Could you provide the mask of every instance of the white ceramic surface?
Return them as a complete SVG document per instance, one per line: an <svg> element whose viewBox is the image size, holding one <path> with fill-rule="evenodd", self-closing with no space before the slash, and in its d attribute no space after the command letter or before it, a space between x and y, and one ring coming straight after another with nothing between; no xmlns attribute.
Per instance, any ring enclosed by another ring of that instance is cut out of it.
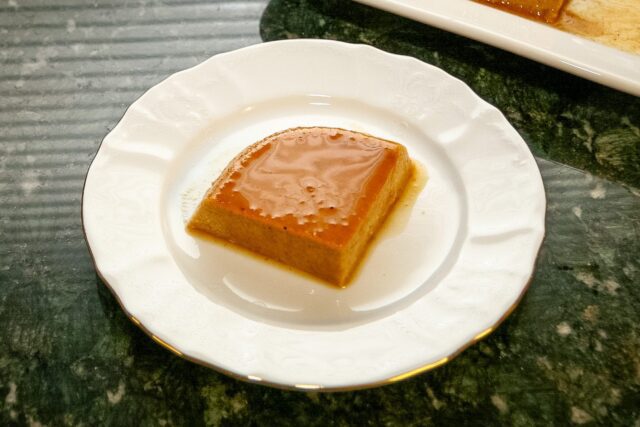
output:
<svg viewBox="0 0 640 427"><path fill-rule="evenodd" d="M294 40L261 44L217 56L166 79L136 101L104 141L88 173L83 198L83 224L96 266L129 315L159 341L185 356L251 381L305 389L333 389L363 387L395 380L443 362L495 326L514 305L526 288L544 232L545 196L539 171L527 146L499 111L476 96L464 83L416 59L389 54L371 47L319 40ZM224 246L187 235L183 225L205 190L229 160L244 147L278 130L313 125L339 126L402 142L427 171L430 179L410 210L377 241L354 282L346 289L333 288Z"/></svg>
<svg viewBox="0 0 640 427"><path fill-rule="evenodd" d="M635 55L602 45L543 24L539 23L468 0L355 0L361 3L372 6L489 44L573 74L640 97L640 55Z"/></svg>

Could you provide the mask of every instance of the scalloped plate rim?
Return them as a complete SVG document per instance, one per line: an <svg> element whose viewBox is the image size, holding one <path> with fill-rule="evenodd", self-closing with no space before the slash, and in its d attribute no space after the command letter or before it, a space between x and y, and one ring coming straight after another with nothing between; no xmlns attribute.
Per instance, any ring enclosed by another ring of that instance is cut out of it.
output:
<svg viewBox="0 0 640 427"><path fill-rule="evenodd" d="M528 280L522 284L512 305L493 324L490 328L474 337L474 339L460 344L458 350L426 365L416 366L382 380L364 382L352 381L339 385L333 384L329 386L309 384L301 384L294 381L285 381L274 379L253 377L241 374L217 365L210 360L203 360L173 346L170 337L161 338L162 333L154 332L152 327L148 327L140 322L132 312L128 310L127 305L103 273L90 242L92 231L87 229L86 223L87 207L86 191L89 178L94 173L95 160L99 158L106 142L108 144L109 136L122 126L124 119L134 107L143 103L148 91L132 104L117 125L103 140L98 151L89 168L84 184L82 198L82 216L83 230L85 234L92 259L98 273L129 317L156 341L183 357L193 361L213 368L237 378L278 387L297 389L319 389L325 391L364 388L393 382L439 366L461 352L465 348L474 342L484 337L500 323L515 307L524 293L529 283L536 257L541 245L544 234L544 192L542 192L543 208L539 219L543 222L541 228L537 229L538 241ZM157 88L176 78L200 67L204 67L212 61L232 55L236 52L263 48L270 45L293 44L324 45L330 44L342 49L348 49L366 51L376 51L376 55L384 54L394 58L413 61L417 67L426 67L452 81L459 81L438 68L425 64L414 58L386 53L365 45L350 45L345 43L314 40L296 40L273 42L251 46L239 50L217 55L193 67L170 76L153 88ZM506 126L510 127L504 116L500 113L501 119ZM494 110L496 109L483 101L478 99L480 103ZM477 97L467 86L465 89ZM527 145L520 139L519 144Z"/></svg>

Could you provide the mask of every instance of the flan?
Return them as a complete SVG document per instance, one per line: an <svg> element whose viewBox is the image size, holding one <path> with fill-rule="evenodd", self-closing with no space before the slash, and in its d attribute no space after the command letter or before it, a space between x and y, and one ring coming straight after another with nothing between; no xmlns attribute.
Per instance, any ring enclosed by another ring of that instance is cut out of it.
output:
<svg viewBox="0 0 640 427"><path fill-rule="evenodd" d="M475 0L481 3L486 3L497 8L503 9L508 11L514 13L544 22L549 23L554 23L558 18L567 0Z"/></svg>
<svg viewBox="0 0 640 427"><path fill-rule="evenodd" d="M198 231L235 244L305 272L338 286L344 286L349 280L372 238L378 230L403 192L413 173L413 167L406 148L400 144L362 133L337 128L315 127L300 127L279 132L251 145L234 158L206 193L187 225L188 229Z"/></svg>

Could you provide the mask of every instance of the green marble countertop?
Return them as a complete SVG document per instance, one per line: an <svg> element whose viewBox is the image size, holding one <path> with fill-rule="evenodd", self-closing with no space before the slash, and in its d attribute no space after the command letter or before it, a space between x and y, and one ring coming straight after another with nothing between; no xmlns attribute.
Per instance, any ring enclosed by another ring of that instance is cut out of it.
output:
<svg viewBox="0 0 640 427"><path fill-rule="evenodd" d="M348 1L274 0L265 6L265 1L122 2L106 0L91 4L70 0L23 2L12 0L0 7L0 259L0 425L319 425L483 425L571 425L640 426L640 99L581 79L471 40ZM323 38L369 44L390 52L414 56L439 67L467 83L477 94L503 111L537 156L548 198L547 231L532 284L518 308L494 333L443 367L396 384L369 390L329 394L282 391L240 382L174 356L154 342L129 321L93 269L82 235L79 210L83 177L102 137L115 125L127 106L149 87L175 71L194 65L212 54L259 42L258 31L264 41L298 37Z"/></svg>

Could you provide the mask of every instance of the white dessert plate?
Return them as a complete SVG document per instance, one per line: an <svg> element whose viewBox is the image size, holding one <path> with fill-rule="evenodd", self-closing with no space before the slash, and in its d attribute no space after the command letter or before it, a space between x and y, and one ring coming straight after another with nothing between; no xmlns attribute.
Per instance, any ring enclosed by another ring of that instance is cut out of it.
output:
<svg viewBox="0 0 640 427"><path fill-rule="evenodd" d="M83 224L96 268L130 317L161 344L184 357L245 380L288 388L330 390L362 388L396 381L445 363L467 346L489 333L513 308L526 289L544 233L545 196L539 170L526 144L499 111L476 96L466 85L437 68L408 57L393 55L367 46L317 40L293 40L261 44L212 57L196 67L175 74L148 91L130 107L118 125L105 138L89 170L83 196ZM316 125L346 128L401 142L426 170L430 178L411 206L404 209L374 244L353 282L345 289L332 287L231 247L193 237L185 232L185 222L201 197L229 160L245 147L280 129Z"/></svg>
<svg viewBox="0 0 640 427"><path fill-rule="evenodd" d="M635 95L640 97L640 56L618 50L525 18L468 0L355 0L361 3L369 5L498 47L539 62L616 89Z"/></svg>

